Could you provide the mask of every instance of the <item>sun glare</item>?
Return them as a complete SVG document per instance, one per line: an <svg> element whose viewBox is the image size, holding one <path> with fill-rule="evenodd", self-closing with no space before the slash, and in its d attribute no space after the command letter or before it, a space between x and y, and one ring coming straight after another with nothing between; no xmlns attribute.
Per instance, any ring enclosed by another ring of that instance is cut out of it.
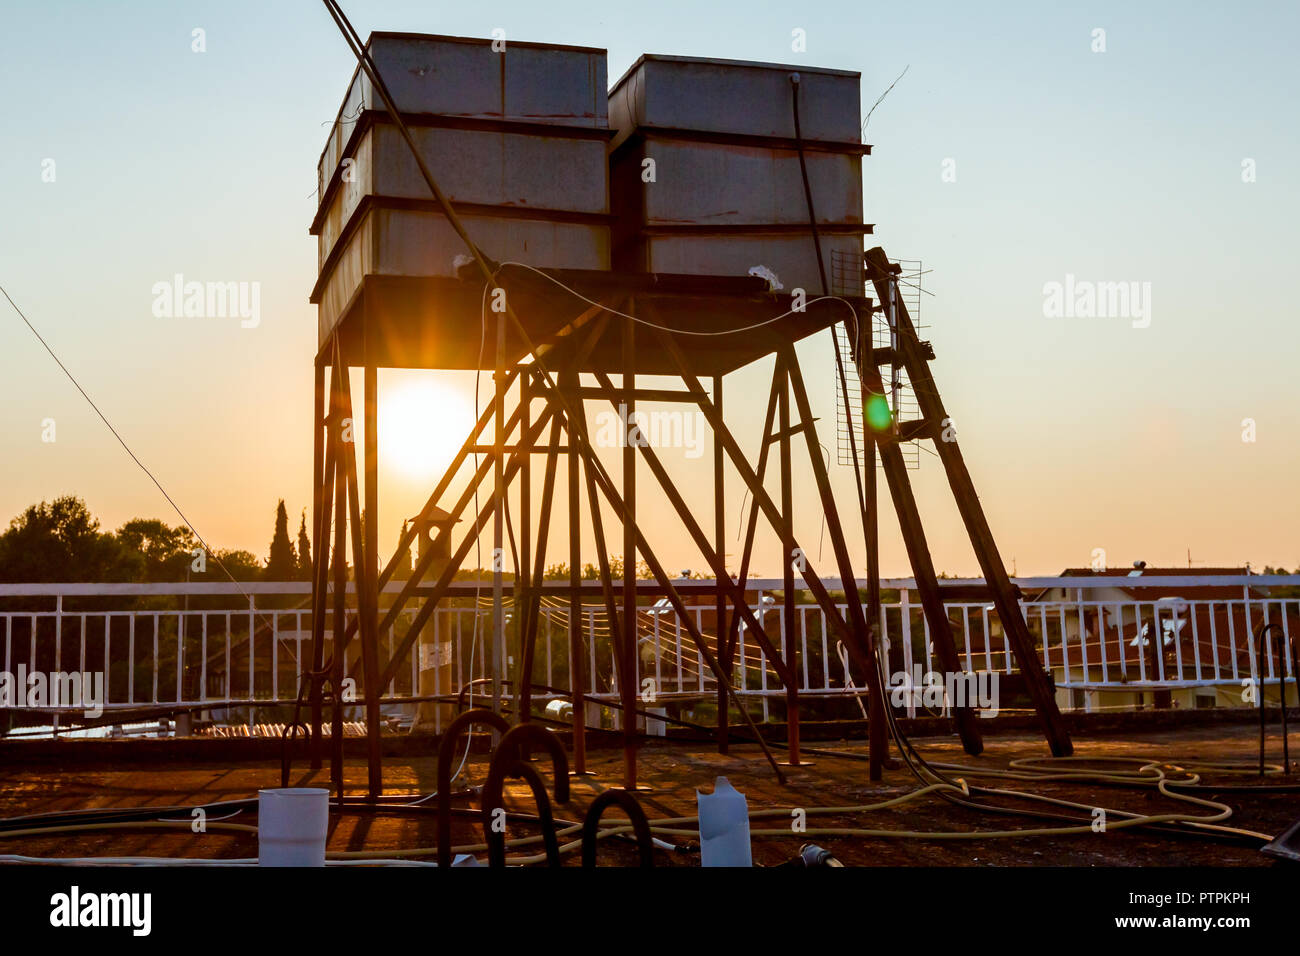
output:
<svg viewBox="0 0 1300 956"><path fill-rule="evenodd" d="M430 478L439 476L452 461L473 424L473 412L468 398L449 385L427 379L402 382L385 393L380 401L378 431L380 452L386 461L407 478Z"/></svg>

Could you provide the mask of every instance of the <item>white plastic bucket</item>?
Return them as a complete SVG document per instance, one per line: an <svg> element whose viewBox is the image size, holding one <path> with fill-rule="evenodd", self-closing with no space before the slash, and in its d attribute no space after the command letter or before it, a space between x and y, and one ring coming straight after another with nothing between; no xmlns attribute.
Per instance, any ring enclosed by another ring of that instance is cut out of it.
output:
<svg viewBox="0 0 1300 956"><path fill-rule="evenodd" d="M324 867L328 827L328 790L321 788L280 788L260 790L258 816L259 866L277 866Z"/></svg>

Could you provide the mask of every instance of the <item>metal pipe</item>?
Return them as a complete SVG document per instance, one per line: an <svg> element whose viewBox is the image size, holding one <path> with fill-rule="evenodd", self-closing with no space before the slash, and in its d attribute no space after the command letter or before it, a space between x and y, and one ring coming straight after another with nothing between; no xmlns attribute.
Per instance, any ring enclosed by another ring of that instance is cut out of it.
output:
<svg viewBox="0 0 1300 956"><path fill-rule="evenodd" d="M596 865L597 845L597 835L601 818L605 810L612 804L617 804L627 815L633 827L640 855L640 867L653 868L653 842L647 817L636 798L627 790L610 789L603 792L590 805L583 823L582 850L582 864L584 868L592 868Z"/></svg>
<svg viewBox="0 0 1300 956"><path fill-rule="evenodd" d="M530 785L539 808L549 866L560 866L549 800L540 776L522 760L522 752L525 747L547 750L551 754L556 803L567 803L569 799L569 781L567 756L558 738L535 723L518 724L504 733L493 756L482 794L481 806L490 867L505 866L505 834L496 828L495 814L499 810L504 813L503 801L504 781L506 777L523 778Z"/></svg>
<svg viewBox="0 0 1300 956"><path fill-rule="evenodd" d="M450 764L458 738L476 724L484 724L504 733L509 730L509 723L498 714L486 709L473 709L458 716L449 726L443 735L439 744L436 779L438 802L438 825L437 846L439 867L451 866L450 790L451 780Z"/></svg>
<svg viewBox="0 0 1300 956"><path fill-rule="evenodd" d="M1264 666L1266 635L1275 628L1281 636L1275 648L1274 660L1278 671L1284 764L1284 774L1290 774L1288 720L1286 694L1285 657L1285 649L1282 642L1285 638L1285 632L1277 623L1263 623L1256 633L1256 671L1259 684L1258 693L1258 702L1260 725L1259 776L1263 777L1265 772L1266 728L1266 716L1264 697Z"/></svg>

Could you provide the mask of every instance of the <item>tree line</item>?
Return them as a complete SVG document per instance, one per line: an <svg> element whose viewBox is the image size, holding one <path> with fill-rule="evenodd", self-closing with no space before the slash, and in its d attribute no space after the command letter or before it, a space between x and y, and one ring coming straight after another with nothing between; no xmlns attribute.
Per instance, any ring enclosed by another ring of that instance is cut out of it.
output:
<svg viewBox="0 0 1300 956"><path fill-rule="evenodd" d="M167 582L228 580L222 568L238 581L290 581L311 579L312 555L304 508L295 543L289 536L287 511L283 498L277 504L271 541L265 561L245 549L220 549L208 554L190 529L184 525L173 527L158 519L134 518L114 531L105 531L81 498L69 495L32 505L12 519L0 538L0 581L9 583L60 582Z"/></svg>

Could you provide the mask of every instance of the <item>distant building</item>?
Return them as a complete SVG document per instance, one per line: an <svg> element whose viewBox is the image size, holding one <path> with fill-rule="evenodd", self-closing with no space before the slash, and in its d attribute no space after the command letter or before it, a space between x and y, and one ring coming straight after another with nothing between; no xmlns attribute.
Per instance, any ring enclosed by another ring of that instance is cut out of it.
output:
<svg viewBox="0 0 1300 956"><path fill-rule="evenodd" d="M1057 695L1060 706L1086 710L1173 707L1254 706L1243 697L1244 682L1253 674L1254 636L1268 608L1271 620L1282 620L1282 605L1269 605L1267 587L1205 584L1200 578L1250 575L1249 568L1152 568L1140 563L1132 568L1066 568L1059 577L1113 579L1113 586L1085 588L1052 587L1024 596L1030 626L1051 636L1050 669L1058 688ZM1138 577L1188 578L1187 584L1155 588L1127 583ZM1148 681L1157 685L1128 691L1112 687L1115 681ZM1265 685L1264 700L1276 706L1278 687ZM1199 667L1200 679L1219 682L1211 686L1195 686ZM1294 684L1287 689L1289 703L1297 700ZM1060 635L1065 634L1065 654L1061 652ZM1288 627L1295 630L1300 621L1291 620ZM1089 685L1112 684L1107 690Z"/></svg>

